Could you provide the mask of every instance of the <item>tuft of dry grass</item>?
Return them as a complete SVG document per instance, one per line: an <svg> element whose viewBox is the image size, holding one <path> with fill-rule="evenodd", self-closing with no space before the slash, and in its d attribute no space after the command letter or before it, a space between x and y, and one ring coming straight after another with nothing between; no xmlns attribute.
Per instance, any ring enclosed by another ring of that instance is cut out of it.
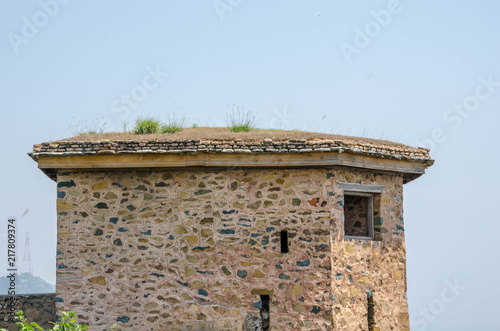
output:
<svg viewBox="0 0 500 331"><path fill-rule="evenodd" d="M87 122L81 121L79 122L75 125L70 126L71 133L76 136L93 135L100 134L104 133L105 129L106 123L101 123L101 121L97 120L92 122Z"/></svg>
<svg viewBox="0 0 500 331"><path fill-rule="evenodd" d="M252 111L248 110L245 112L239 107L233 106L231 112L226 113L226 124L231 132L248 132L251 130L255 129L257 124L255 115Z"/></svg>
<svg viewBox="0 0 500 331"><path fill-rule="evenodd" d="M174 114L173 116L167 116L167 122L162 125L161 128L161 132L164 133L168 133L172 134L177 132L181 132L184 129L186 120L184 115L180 117L178 117Z"/></svg>

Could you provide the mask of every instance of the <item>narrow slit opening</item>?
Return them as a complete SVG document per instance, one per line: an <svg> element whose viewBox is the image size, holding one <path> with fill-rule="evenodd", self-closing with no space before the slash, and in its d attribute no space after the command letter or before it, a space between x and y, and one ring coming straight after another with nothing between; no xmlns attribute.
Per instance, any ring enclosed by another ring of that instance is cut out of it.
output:
<svg viewBox="0 0 500 331"><path fill-rule="evenodd" d="M261 298L262 306L260 313L261 318L262 322L262 331L269 331L270 329L270 310L269 312L270 304L270 296L268 295L261 295L260 298Z"/></svg>
<svg viewBox="0 0 500 331"><path fill-rule="evenodd" d="M287 230L282 230L280 233L281 252L282 253L288 253L289 251L288 238L288 234Z"/></svg>
<svg viewBox="0 0 500 331"><path fill-rule="evenodd" d="M374 303L372 291L368 291L367 294L367 313L368 329L369 331L373 331L375 327L375 320L374 316L375 312L375 305Z"/></svg>

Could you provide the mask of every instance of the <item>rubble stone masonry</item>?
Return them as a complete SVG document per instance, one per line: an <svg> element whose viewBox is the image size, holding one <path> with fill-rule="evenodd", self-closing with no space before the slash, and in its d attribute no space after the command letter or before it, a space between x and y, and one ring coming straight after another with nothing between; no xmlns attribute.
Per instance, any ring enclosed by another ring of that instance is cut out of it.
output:
<svg viewBox="0 0 500 331"><path fill-rule="evenodd" d="M55 300L56 294L52 293L45 294L23 294L11 296L12 295L0 295L0 328L5 328L10 331L19 330L19 327L15 325L16 320L14 319L12 314L20 310L24 311L24 315L29 322L35 322L44 328L51 328L55 325L49 323L57 320L55 308Z"/></svg>
<svg viewBox="0 0 500 331"><path fill-rule="evenodd" d="M296 169L155 170L149 171L59 172L57 176L57 198L58 225L56 311L75 311L80 321L91 325L92 330L106 329L114 324L125 330L261 330L261 295L270 295L270 330L368 330L368 297L373 297L375 326L370 330L409 330L402 203L403 177L397 174L379 174L369 171L339 168ZM343 190L338 187L338 182L384 185L387 190L374 198L375 219L375 240L344 240L343 210ZM280 253L280 230L288 230L289 253Z"/></svg>
<svg viewBox="0 0 500 331"><path fill-rule="evenodd" d="M430 160L429 150L422 148L417 148L401 145L378 144L360 141L356 139L333 140L329 139L295 139L279 140L267 138L260 141L244 141L240 139L222 140L202 140L198 139L176 140L112 140L108 139L95 141L64 141L48 142L35 145L33 149L33 156L80 155L107 154L165 153L174 154L217 153L255 154L264 153L300 153L323 152L346 152L354 154L363 154L372 156L405 160L415 160L426 161Z"/></svg>

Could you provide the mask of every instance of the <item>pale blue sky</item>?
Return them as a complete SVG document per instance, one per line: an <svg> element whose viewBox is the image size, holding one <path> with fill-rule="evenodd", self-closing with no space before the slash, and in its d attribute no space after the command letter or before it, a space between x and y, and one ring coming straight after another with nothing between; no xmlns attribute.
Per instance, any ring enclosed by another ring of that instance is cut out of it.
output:
<svg viewBox="0 0 500 331"><path fill-rule="evenodd" d="M414 330L497 330L497 300L500 294L497 284L499 243L498 188L498 146L500 135L500 61L500 2L496 1L315 1L259 1L239 0L173 1L60 1L58 7L47 7L53 16L44 14L41 3L57 3L53 0L18 2L0 0L0 103L2 148L0 206L0 236L5 234L7 216L17 216L21 247L26 231L30 231L34 273L51 282L55 282L55 247L56 239L55 184L38 170L35 163L26 155L35 143L67 137L78 124L107 121L111 128L120 128L123 120L132 123L136 116L184 114L190 123L224 126L224 115L231 104L257 112L263 126L358 135L394 140L413 145L422 145L426 139L433 139L435 164L423 177L405 186L405 214L408 269L408 295ZM134 107L126 106L120 96L136 92ZM170 74L155 81L146 77L154 70ZM354 47L359 46L356 54L346 57L341 48ZM453 106L465 103L467 109L453 113ZM361 40L357 31L366 29L370 35ZM226 6L226 12L217 11L213 5ZM5 258L0 258L0 270L5 270ZM378 14L383 26L375 20L372 10ZM450 290L446 282L461 285ZM145 77L149 90L142 89Z"/></svg>

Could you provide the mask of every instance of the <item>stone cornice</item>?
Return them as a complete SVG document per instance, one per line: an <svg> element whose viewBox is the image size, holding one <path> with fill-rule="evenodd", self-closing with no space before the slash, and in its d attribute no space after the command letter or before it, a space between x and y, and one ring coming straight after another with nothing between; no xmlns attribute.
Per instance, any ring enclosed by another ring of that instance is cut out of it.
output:
<svg viewBox="0 0 500 331"><path fill-rule="evenodd" d="M308 153L341 152L366 155L383 158L391 158L403 160L411 160L427 162L431 160L428 149L411 147L403 145L365 142L354 139L334 140L315 140L297 139L279 140L265 139L261 141L225 140L157 140L109 140L87 141L61 141L44 143L35 145L33 149L32 157L36 158L40 156L92 155L99 154L130 154L137 153L160 154L164 153L179 154L216 153L260 154L265 153Z"/></svg>
<svg viewBox="0 0 500 331"><path fill-rule="evenodd" d="M30 155L39 164L39 168L54 180L58 171L99 171L160 168L167 169L179 169L189 167L214 168L227 168L231 169L248 168L319 167L345 166L378 171L386 171L400 173L405 177L405 182L410 181L425 173L425 169L432 165L433 160L427 158L414 156L410 158L403 156L376 152L353 150L342 147L319 147L314 149L304 148L299 151L270 150L270 148L262 150L236 148L232 149L226 148L212 151L209 147L208 151L194 150L137 150L131 151L123 150L119 151L106 149L87 151L71 151L35 152Z"/></svg>

